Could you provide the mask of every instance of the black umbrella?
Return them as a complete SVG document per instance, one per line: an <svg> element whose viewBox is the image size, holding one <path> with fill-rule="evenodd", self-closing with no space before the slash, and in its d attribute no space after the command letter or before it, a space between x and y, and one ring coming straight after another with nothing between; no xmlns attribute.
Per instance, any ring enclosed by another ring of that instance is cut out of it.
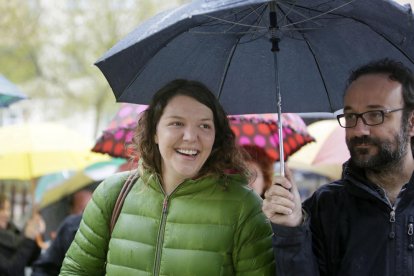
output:
<svg viewBox="0 0 414 276"><path fill-rule="evenodd" d="M162 13L146 21L107 52L96 64L106 77L118 101L144 104L148 104L153 94L166 83L177 78L183 78L201 81L213 91L229 114L269 113L280 112L283 104L283 112L333 112L341 108L345 80L353 68L372 60L387 57L399 60L414 69L414 17L410 9L390 0L276 0L272 1L258 0L198 0L173 10ZM279 152L283 157L283 148Z"/></svg>

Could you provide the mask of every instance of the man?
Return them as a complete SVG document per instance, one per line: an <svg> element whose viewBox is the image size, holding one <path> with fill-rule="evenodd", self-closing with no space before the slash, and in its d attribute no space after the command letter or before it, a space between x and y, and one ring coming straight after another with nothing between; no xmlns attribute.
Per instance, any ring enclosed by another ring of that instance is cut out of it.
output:
<svg viewBox="0 0 414 276"><path fill-rule="evenodd" d="M346 142L351 155L350 160L345 164L342 179L321 187L302 206L297 187L288 170L286 178L278 177L275 184L266 192L262 210L273 223L274 237L274 246L278 275L413 275L414 269L414 179L412 176L414 168L411 140L414 135L414 78L411 71L398 62L385 59L361 67L350 76L344 98L344 114L338 115L339 124L346 129Z"/></svg>
<svg viewBox="0 0 414 276"><path fill-rule="evenodd" d="M92 197L93 192L99 182L95 182L76 192L71 196L70 203L70 213L59 226L56 237L52 242L50 246L32 265L32 276L41 276L58 275L65 255L72 242L79 227L84 209Z"/></svg>
<svg viewBox="0 0 414 276"><path fill-rule="evenodd" d="M11 209L9 198L4 194L0 194L0 275L5 276L11 275L16 276L24 276L25 271L25 267L30 265L33 260L40 254L40 248L35 241L36 237L43 234L45 230L45 223L39 214L33 214L32 218L29 219L23 231L19 230L10 219Z"/></svg>

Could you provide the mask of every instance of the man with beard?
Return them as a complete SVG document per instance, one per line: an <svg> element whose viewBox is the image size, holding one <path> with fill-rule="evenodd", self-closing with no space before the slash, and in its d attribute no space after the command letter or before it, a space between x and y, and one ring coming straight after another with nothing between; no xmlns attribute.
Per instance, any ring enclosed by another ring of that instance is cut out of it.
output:
<svg viewBox="0 0 414 276"><path fill-rule="evenodd" d="M337 116L340 125L346 129L346 141L351 157L344 165L343 177L339 180L321 187L308 199L302 205L298 190L288 169L285 177L276 177L275 184L264 194L263 211L272 223L274 234L274 249L278 275L414 275L414 180L413 176L414 164L411 141L414 135L414 78L412 72L402 64L388 59L384 59L363 66L352 73L349 79L344 98L344 113Z"/></svg>

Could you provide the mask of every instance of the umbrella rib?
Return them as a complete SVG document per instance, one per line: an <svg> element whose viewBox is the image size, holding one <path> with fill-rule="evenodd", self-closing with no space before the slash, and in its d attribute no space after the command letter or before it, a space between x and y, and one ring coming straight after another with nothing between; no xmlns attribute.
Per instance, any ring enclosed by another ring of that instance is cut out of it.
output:
<svg viewBox="0 0 414 276"><path fill-rule="evenodd" d="M225 65L224 70L222 77L220 81L218 93L217 98L220 99L222 94L224 83L227 74L232 60L236 50L238 43L235 43L232 48ZM240 37L236 40L240 41Z"/></svg>
<svg viewBox="0 0 414 276"><path fill-rule="evenodd" d="M356 1L357 0L350 0L350 1L332 9L328 11L321 13L316 16L300 21L294 22L289 19L290 23L285 25L281 26L281 28L285 28L290 26L294 26L301 23L307 22L324 15L329 15L329 14L358 22L367 27L377 34L393 46L404 56L409 60L414 63L414 59L412 58L402 49L399 46L384 35L376 30L370 25L364 21L351 16L347 16L333 12L339 9ZM297 7L305 9L316 12L319 10L299 6L295 6ZM294 29L298 31L303 35L301 36L305 38L302 32L300 32L300 28L296 28ZM292 10L297 13L300 14L298 10ZM310 48L310 46L307 40L305 39L306 42ZM288 15L285 15L285 18L288 19ZM286 6L285 3L281 5ZM291 12L291 8L289 12ZM319 70L319 65L318 68ZM325 81L324 84L325 86Z"/></svg>
<svg viewBox="0 0 414 276"><path fill-rule="evenodd" d="M255 25L242 23L243 20L250 17L253 14L257 14L257 19L261 19L265 10L266 5L264 4L256 8L250 8L251 11L245 15L237 21L231 20L210 15L204 15L205 17L213 20L214 21L207 22L198 26L212 26L208 23L216 21L221 23L221 24L225 23L230 25L228 29L221 32L204 32L191 31L194 33L210 33L208 34L217 33L222 34L235 33L239 33L243 34L253 32L266 32L268 28L267 26L262 26L258 24ZM230 30L237 26L240 27L246 27L253 28L253 31L234 32L230 32ZM234 17L239 14L244 13L244 11L249 9L245 9L240 11L232 13L227 17ZM217 25L220 23L216 23L212 25ZM260 20L255 22L257 23L261 21ZM257 11L261 10L261 12Z"/></svg>
<svg viewBox="0 0 414 276"><path fill-rule="evenodd" d="M312 48L308 40L305 35L302 31L298 31L301 35L306 43L306 44L309 49L310 53L311 53L316 65L318 71L322 81L329 104L329 105L331 112L334 112L335 110L334 111L332 103L326 84L326 82L323 76L320 65ZM281 13L285 14L285 19L294 25L296 24L290 19L289 18L285 12L279 6Z"/></svg>
<svg viewBox="0 0 414 276"><path fill-rule="evenodd" d="M375 33L391 44L393 46L404 56L413 63L414 63L414 59L412 58L402 49L397 44L392 41L387 37L373 28L373 27L364 21L361 20L356 18L343 15L337 15L347 19L351 19L357 22L358 22L372 30Z"/></svg>
<svg viewBox="0 0 414 276"><path fill-rule="evenodd" d="M283 27L294 26L298 24L305 23L309 21L313 21L313 20L325 15L331 14L338 15L332 12L346 6L358 0L349 0L351 1L345 3L341 5L324 12L318 11L320 10L309 8L310 7L295 6L297 7L311 11L317 12L321 12L319 14L308 18L302 14L298 11L293 9L293 11L302 16L306 18L305 19L301 21L293 22L290 19L290 24L288 24L281 27ZM284 4L280 3L282 6L286 6ZM285 18L288 19L287 14L286 14ZM290 5L291 8L294 5Z"/></svg>
<svg viewBox="0 0 414 276"><path fill-rule="evenodd" d="M223 91L223 88L226 77L229 70L230 65L236 50L237 46L239 43L241 39L241 37L240 37L238 38L237 39L237 43L234 43L232 48L228 56L227 61L225 65L224 70L222 77L220 81L217 98L220 99ZM250 27L258 27L256 24L256 26L248 25ZM251 12L257 12L257 9L255 9ZM232 24L235 24L235 22L232 22ZM263 11L261 12L264 12L264 8ZM262 17L257 17L260 18Z"/></svg>

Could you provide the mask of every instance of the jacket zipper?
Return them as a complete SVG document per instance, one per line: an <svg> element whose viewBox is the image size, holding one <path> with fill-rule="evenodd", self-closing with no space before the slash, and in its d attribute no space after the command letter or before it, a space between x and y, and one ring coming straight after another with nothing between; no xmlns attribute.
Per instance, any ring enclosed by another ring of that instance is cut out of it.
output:
<svg viewBox="0 0 414 276"><path fill-rule="evenodd" d="M390 220L389 218L391 229L388 236L390 240L391 243L390 244L391 250L388 252L392 252L390 258L390 265L389 267L390 271L385 275L392 275L394 274L396 270L395 263L395 256L396 258L395 251L395 246L396 240L395 242L396 236L395 230L396 212L396 208L394 204L390 213Z"/></svg>
<svg viewBox="0 0 414 276"><path fill-rule="evenodd" d="M409 253L407 257L408 257L408 271L413 271L413 262L414 238L413 236L414 232L414 217L411 215L410 214L408 221L407 231L408 239L408 249Z"/></svg>
<svg viewBox="0 0 414 276"><path fill-rule="evenodd" d="M160 265L162 249L164 238L164 236L166 221L168 210L168 201L169 197L165 195L163 202L162 214L159 232L158 233L156 249L156 255L154 267L154 275L159 275L160 269Z"/></svg>
<svg viewBox="0 0 414 276"><path fill-rule="evenodd" d="M409 216L408 225L407 229L408 228L407 232L409 240L408 238L409 245L408 243L408 249L411 251L413 251L414 247L414 236L413 238L414 230L414 218L413 216Z"/></svg>
<svg viewBox="0 0 414 276"><path fill-rule="evenodd" d="M176 191L180 189L181 185L179 185L168 195L166 195L166 194L161 184L161 183L158 182L159 185L161 190L165 197L164 197L162 210L162 214L160 226L158 233L157 239L156 250L156 256L154 266L154 271L153 275L158 276L160 272L160 265L162 250L164 239L167 215L168 214L169 200Z"/></svg>
<svg viewBox="0 0 414 276"><path fill-rule="evenodd" d="M395 207L392 207L392 209L390 213L390 221L389 219L391 226L391 230L389 234L389 238L392 239L396 238L395 237L395 219L396 221L395 216Z"/></svg>

